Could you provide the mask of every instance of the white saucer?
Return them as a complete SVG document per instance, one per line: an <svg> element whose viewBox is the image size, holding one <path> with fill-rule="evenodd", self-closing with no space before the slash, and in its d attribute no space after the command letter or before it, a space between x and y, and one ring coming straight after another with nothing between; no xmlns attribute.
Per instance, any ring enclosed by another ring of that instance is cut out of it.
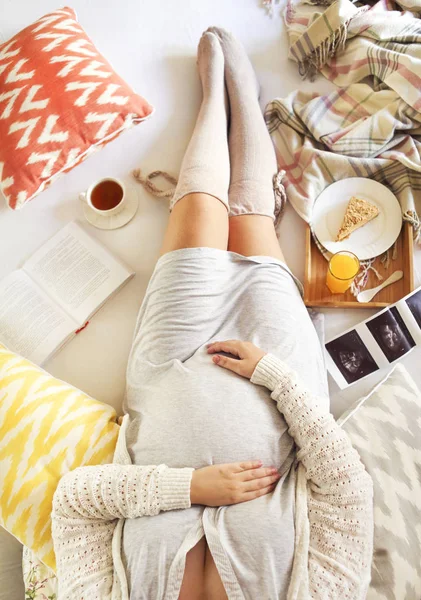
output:
<svg viewBox="0 0 421 600"><path fill-rule="evenodd" d="M85 202L83 202L83 209L84 215L88 222L99 229L110 230L119 228L127 224L135 215L137 211L139 202L136 190L130 185L125 183L125 187L127 198L123 209L119 213L110 215L101 215L97 213Z"/></svg>
<svg viewBox="0 0 421 600"><path fill-rule="evenodd" d="M393 245L399 235L402 224L402 214L399 202L392 192L385 186L371 179L357 177L344 179L336 182L327 187L318 197L315 202L311 226L314 233L322 246L332 253L340 251L349 251L355 253L360 260L365 260L379 256ZM349 201L352 196L367 200L377 206L380 212L378 216L362 227L351 234L349 238L339 242L335 241Z"/></svg>

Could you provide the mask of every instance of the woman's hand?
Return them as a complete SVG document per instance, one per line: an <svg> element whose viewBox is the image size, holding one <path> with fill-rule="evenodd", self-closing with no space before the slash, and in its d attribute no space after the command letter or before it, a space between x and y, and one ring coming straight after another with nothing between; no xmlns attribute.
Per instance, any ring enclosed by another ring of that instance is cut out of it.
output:
<svg viewBox="0 0 421 600"><path fill-rule="evenodd" d="M273 490L280 477L275 467L262 467L261 461L249 461L227 464L222 464L205 467L193 471L191 483L191 503L214 507L234 504L248 501L269 493Z"/></svg>
<svg viewBox="0 0 421 600"><path fill-rule="evenodd" d="M249 342L244 342L236 340L229 340L221 342L213 342L207 346L208 353L215 354L212 358L213 362L218 365L234 372L246 378L250 379L257 364L266 353L255 345ZM238 357L238 359L231 358L219 355L218 352L223 352L231 354Z"/></svg>

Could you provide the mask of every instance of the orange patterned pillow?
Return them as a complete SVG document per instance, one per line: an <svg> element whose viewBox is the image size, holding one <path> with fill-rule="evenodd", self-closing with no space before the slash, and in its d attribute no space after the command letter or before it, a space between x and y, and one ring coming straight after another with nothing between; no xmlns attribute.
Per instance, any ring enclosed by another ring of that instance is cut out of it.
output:
<svg viewBox="0 0 421 600"><path fill-rule="evenodd" d="M38 194L62 173L73 168L93 151L116 137L124 130L142 121L152 113L153 109L145 99L135 93L114 71L111 66L97 50L78 23L73 9L65 8L46 15L0 46L0 189L12 209L18 209Z"/></svg>

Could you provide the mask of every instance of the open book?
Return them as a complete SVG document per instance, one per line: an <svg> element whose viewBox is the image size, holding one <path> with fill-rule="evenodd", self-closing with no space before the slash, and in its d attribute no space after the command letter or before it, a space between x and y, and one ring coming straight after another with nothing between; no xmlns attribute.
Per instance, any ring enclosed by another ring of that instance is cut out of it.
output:
<svg viewBox="0 0 421 600"><path fill-rule="evenodd" d="M421 287L397 302L342 334L325 343L327 368L341 389L346 387L399 359L411 351L417 346L421 346Z"/></svg>
<svg viewBox="0 0 421 600"><path fill-rule="evenodd" d="M9 348L35 363L41 365L85 326L94 313L135 274L99 243L89 236L75 221L63 228L38 250L31 257L23 266L0 282L0 342Z"/></svg>

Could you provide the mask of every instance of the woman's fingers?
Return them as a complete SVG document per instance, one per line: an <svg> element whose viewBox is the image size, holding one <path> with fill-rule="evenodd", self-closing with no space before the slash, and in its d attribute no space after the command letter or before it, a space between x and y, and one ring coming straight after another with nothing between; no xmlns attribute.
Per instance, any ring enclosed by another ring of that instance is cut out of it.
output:
<svg viewBox="0 0 421 600"><path fill-rule="evenodd" d="M278 472L275 467L261 467L259 468L255 468L244 471L238 474L239 480L244 481L251 481L256 479L260 479L272 475L276 475Z"/></svg>
<svg viewBox="0 0 421 600"><path fill-rule="evenodd" d="M216 354L212 358L213 362L219 366L227 369L242 376L243 370L241 360L230 358Z"/></svg>
<svg viewBox="0 0 421 600"><path fill-rule="evenodd" d="M275 483L270 485L270 486L256 490L246 493L244 497L244 501L248 501L267 494L273 492L276 486L276 481Z"/></svg>
<svg viewBox="0 0 421 600"><path fill-rule="evenodd" d="M207 349L208 353L213 355L212 359L214 363L231 371L243 377L250 379L252 376L256 366L266 353L261 349L249 342L244 342L237 340L228 340L220 342L216 341L207 345ZM220 352L236 356L240 360L237 360L218 354Z"/></svg>
<svg viewBox="0 0 421 600"><path fill-rule="evenodd" d="M262 466L262 461L260 460L256 460L252 461L247 461L235 463L232 464L233 470L236 472L241 472L249 470L256 469Z"/></svg>
<svg viewBox="0 0 421 600"><path fill-rule="evenodd" d="M243 483L244 488L244 492L250 492L258 490L264 489L276 483L280 478L279 472L275 475L271 475Z"/></svg>
<svg viewBox="0 0 421 600"><path fill-rule="evenodd" d="M220 341L222 342L217 341L212 343L207 346L208 353L213 354L217 352L226 352L234 355L240 357L240 342L233 340Z"/></svg>

